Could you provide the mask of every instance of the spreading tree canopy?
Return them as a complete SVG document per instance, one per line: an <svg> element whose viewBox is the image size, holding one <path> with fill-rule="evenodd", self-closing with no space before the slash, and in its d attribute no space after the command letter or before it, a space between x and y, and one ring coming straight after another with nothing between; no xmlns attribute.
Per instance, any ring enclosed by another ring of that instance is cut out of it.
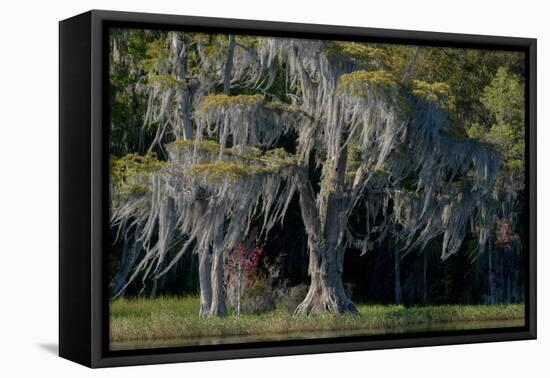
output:
<svg viewBox="0 0 550 378"><path fill-rule="evenodd" d="M246 238L254 221L261 225L259 235L264 238L277 223L282 222L292 199L297 197L308 244L310 288L295 314L308 314L316 312L357 313L354 305L345 292L342 281L344 254L351 247L367 251L390 234L404 253L425 247L430 241L440 237L442 261L458 251L468 232L476 234L482 251L490 238L498 208L495 201L510 190L497 190L503 185L517 185L520 180L514 170L522 152L521 140L510 138L509 129L520 128L521 115L509 114L506 101L519 101L521 88L512 74L500 71L485 91L480 103L495 117L488 137L475 126L465 130L453 88L445 81L429 80L430 75L418 74L418 63L429 55L419 47L383 46L345 42L172 32L133 37L141 55L140 78L134 88L147 100L137 140L151 140L138 154L132 153L111 159L112 224L124 246L121 268L113 282L113 295L119 295L134 279L157 280L170 270L184 254L194 251L199 255L200 316L225 316L223 277L224 256ZM351 226L352 215L363 218L361 229ZM117 34L112 36L113 48L121 49ZM502 176L501 161L509 174Z"/></svg>

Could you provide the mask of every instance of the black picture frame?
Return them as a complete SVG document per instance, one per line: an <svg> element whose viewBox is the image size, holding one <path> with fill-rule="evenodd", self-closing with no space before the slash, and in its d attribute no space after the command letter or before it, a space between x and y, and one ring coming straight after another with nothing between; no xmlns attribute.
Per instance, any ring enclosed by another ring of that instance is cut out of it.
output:
<svg viewBox="0 0 550 378"><path fill-rule="evenodd" d="M536 39L395 30L214 18L92 10L59 23L59 172L59 213L59 356L90 367L102 367L273 356L472 343L535 339L537 334L536 297ZM370 336L270 342L119 351L108 351L108 291L105 266L109 249L108 240L108 95L107 91L108 75L108 28L115 26L277 36L330 39L454 47L523 51L526 55L526 179L528 203L526 252L525 327L411 334Z"/></svg>

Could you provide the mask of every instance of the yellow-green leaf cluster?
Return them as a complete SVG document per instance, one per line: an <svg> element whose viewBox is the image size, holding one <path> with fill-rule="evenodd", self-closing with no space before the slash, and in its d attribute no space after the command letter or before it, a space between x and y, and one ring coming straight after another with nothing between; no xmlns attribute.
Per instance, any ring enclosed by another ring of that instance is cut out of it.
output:
<svg viewBox="0 0 550 378"><path fill-rule="evenodd" d="M187 173L194 175L204 174L209 181L218 181L225 178L232 179L239 179L247 176L274 173L275 169L259 164L245 164L237 162L220 160L209 163L197 164L192 166L187 169Z"/></svg>
<svg viewBox="0 0 550 378"><path fill-rule="evenodd" d="M201 114L205 112L209 109L214 107L218 107L241 106L252 107L260 105L264 100L264 96L258 94L250 95L243 95L229 96L221 94L212 94L214 95L209 95L204 98L198 110L198 113Z"/></svg>
<svg viewBox="0 0 550 378"><path fill-rule="evenodd" d="M117 194L123 196L128 196L145 193L148 189L151 176L153 172L161 169L166 163L157 159L156 153L149 153L145 155L141 155L136 153L130 153L122 157L111 156L110 161L110 174L113 185Z"/></svg>
<svg viewBox="0 0 550 378"><path fill-rule="evenodd" d="M430 83L425 81L419 80L411 80L411 90L414 95L429 101L432 101L436 103L438 107L445 109L454 109L455 105L455 98L451 94L451 88L447 83L443 82L436 82Z"/></svg>
<svg viewBox="0 0 550 378"><path fill-rule="evenodd" d="M375 71L355 71L351 73L342 75L338 85L338 91L341 92L346 91L353 95L365 95L368 88L387 90L390 90L397 87L397 83L392 74L384 70L377 70Z"/></svg>
<svg viewBox="0 0 550 378"><path fill-rule="evenodd" d="M182 80L179 80L171 75L148 75L148 83L152 85L156 84L160 85L162 89L177 88L183 87L187 84Z"/></svg>
<svg viewBox="0 0 550 378"><path fill-rule="evenodd" d="M246 149L236 148L227 148L224 150L223 159L213 161L204 163L196 164L186 169L187 173L193 175L205 175L206 179L210 181L218 181L225 178L233 180L255 175L275 174L285 167L296 165L298 161L297 157L286 152L283 148L279 148L262 152L259 148L251 147Z"/></svg>
<svg viewBox="0 0 550 378"><path fill-rule="evenodd" d="M202 152L206 154L211 155L219 153L220 149L220 144L212 140L194 140L176 139L175 141L167 145L167 148L170 149L178 148L183 150L187 152Z"/></svg>

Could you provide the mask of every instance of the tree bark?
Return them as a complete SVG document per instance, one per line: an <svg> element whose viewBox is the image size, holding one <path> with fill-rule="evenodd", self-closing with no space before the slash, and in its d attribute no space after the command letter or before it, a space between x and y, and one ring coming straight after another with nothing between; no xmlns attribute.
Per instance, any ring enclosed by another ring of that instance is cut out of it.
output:
<svg viewBox="0 0 550 378"><path fill-rule="evenodd" d="M181 134L184 140L190 140L193 138L191 114L192 102L194 91L189 83L185 88L178 89L177 98L177 106L178 118L182 125ZM185 82L187 73L187 58L185 42L181 38L181 33L177 32L172 32L172 49L175 61L175 67L174 78L181 82Z"/></svg>
<svg viewBox="0 0 550 378"><path fill-rule="evenodd" d="M180 112L180 116L182 120L182 135L184 140L192 140L193 138L192 124L191 109L192 109L193 89L188 87L187 89L181 90L179 96L178 94Z"/></svg>
<svg viewBox="0 0 550 378"><path fill-rule="evenodd" d="M224 71L224 82L223 80L224 88L224 93L227 97L230 95L232 71L233 64L233 60L236 43L234 35L229 35L228 46L228 53Z"/></svg>
<svg viewBox="0 0 550 378"><path fill-rule="evenodd" d="M130 242L126 231L124 231L123 248L121 259L121 265L119 270L112 282L111 287L111 292L113 296L124 295L124 288L127 282L128 275L129 275L137 260L138 255L143 247L143 243L140 240L136 241Z"/></svg>
<svg viewBox="0 0 550 378"><path fill-rule="evenodd" d="M358 312L354 304L347 296L344 289L341 273L335 260L343 254L343 250L337 251L328 251L310 250L310 262L309 266L310 284L308 292L305 298L295 311L295 315L309 315L313 313L328 312L342 314L346 313L357 314Z"/></svg>
<svg viewBox="0 0 550 378"><path fill-rule="evenodd" d="M307 315L320 312L328 312L342 314L346 313L357 314L357 309L345 292L342 280L343 260L345 250L341 244L342 223L340 215L343 210L344 201L338 194L332 193L328 197L327 206L325 232L322 231L321 220L314 198L313 190L307 178L303 177L298 180L298 189L300 193L300 206L308 240L309 263L308 270L310 278L310 284L308 292L305 298L295 311L295 315Z"/></svg>
<svg viewBox="0 0 550 378"><path fill-rule="evenodd" d="M204 318L214 316L225 316L227 312L225 305L224 274L224 254L223 221L217 227L212 247L201 248L198 252L199 261L199 279L200 301L199 315ZM203 218L209 201L204 197L205 193L201 193L197 199L197 204L195 216Z"/></svg>
<svg viewBox="0 0 550 378"><path fill-rule="evenodd" d="M202 250L198 252L199 268L199 279L200 301L200 306L199 313L200 317L208 317L210 312L210 308L212 304L212 297L211 274L211 259L210 255L207 250Z"/></svg>
<svg viewBox="0 0 550 378"><path fill-rule="evenodd" d="M199 287L199 296L200 300L199 313L200 317L205 318L209 316L212 299L211 265L212 265L210 249L207 247L202 247L197 251L198 255L198 265ZM207 205L207 200L203 197L204 193L197 199L194 216L203 220Z"/></svg>
<svg viewBox="0 0 550 378"><path fill-rule="evenodd" d="M209 316L226 316L227 312L225 304L224 285L224 265L223 232L223 222L219 227L214 243L212 259L211 275L212 289L212 299Z"/></svg>

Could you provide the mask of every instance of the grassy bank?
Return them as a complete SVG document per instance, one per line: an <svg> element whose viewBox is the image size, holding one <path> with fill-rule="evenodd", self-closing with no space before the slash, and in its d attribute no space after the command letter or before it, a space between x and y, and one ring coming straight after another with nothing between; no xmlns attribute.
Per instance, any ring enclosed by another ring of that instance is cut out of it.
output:
<svg viewBox="0 0 550 378"><path fill-rule="evenodd" d="M321 315L309 317L293 317L287 310L277 310L259 315L230 316L223 318L200 319L198 315L199 305L197 297L186 297L182 298L166 297L153 299L118 299L111 302L111 320L110 325L111 341L115 343L119 342L178 339L219 338L235 336L269 335L278 334L282 336L299 333L335 331L347 332L356 330L371 333L378 330L382 333L397 332L419 326L436 324L493 321L517 319L521 320L524 316L524 308L523 304L505 305L431 306L406 308L398 305L358 305L360 316L351 316Z"/></svg>

